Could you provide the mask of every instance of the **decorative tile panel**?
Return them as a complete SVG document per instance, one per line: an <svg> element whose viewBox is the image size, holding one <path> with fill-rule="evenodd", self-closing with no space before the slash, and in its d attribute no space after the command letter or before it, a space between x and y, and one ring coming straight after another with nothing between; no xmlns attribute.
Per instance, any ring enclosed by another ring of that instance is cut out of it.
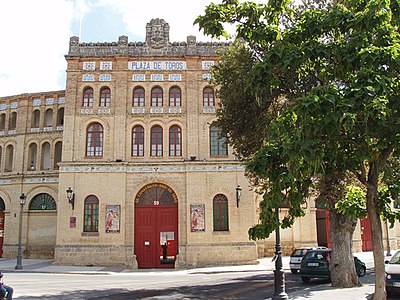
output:
<svg viewBox="0 0 400 300"><path fill-rule="evenodd" d="M40 106L41 104L41 99L34 99L33 102L33 104L31 105L36 106Z"/></svg>
<svg viewBox="0 0 400 300"><path fill-rule="evenodd" d="M182 75L180 74L169 74L169 79L167 80L172 81L182 81Z"/></svg>
<svg viewBox="0 0 400 300"><path fill-rule="evenodd" d="M46 126L48 127L44 127L43 130L45 132L51 132L52 131L52 127L50 126Z"/></svg>
<svg viewBox="0 0 400 300"><path fill-rule="evenodd" d="M157 113L162 114L163 112L163 108L161 107L151 107L150 109L150 113Z"/></svg>
<svg viewBox="0 0 400 300"><path fill-rule="evenodd" d="M63 131L63 126L57 126L56 129L56 131Z"/></svg>
<svg viewBox="0 0 400 300"><path fill-rule="evenodd" d="M83 70L88 70L92 71L96 69L95 68L96 63L94 62L84 62L83 65Z"/></svg>
<svg viewBox="0 0 400 300"><path fill-rule="evenodd" d="M132 81L145 81L146 76L144 75L146 74L133 74L132 77Z"/></svg>
<svg viewBox="0 0 400 300"><path fill-rule="evenodd" d="M83 74L82 77L82 81L94 81L94 74Z"/></svg>
<svg viewBox="0 0 400 300"><path fill-rule="evenodd" d="M216 112L215 107L203 107L203 113L214 113Z"/></svg>
<svg viewBox="0 0 400 300"><path fill-rule="evenodd" d="M31 128L30 131L32 133L39 133L40 132L40 128Z"/></svg>
<svg viewBox="0 0 400 300"><path fill-rule="evenodd" d="M99 81L111 81L112 77L111 74L100 74L99 77Z"/></svg>
<svg viewBox="0 0 400 300"><path fill-rule="evenodd" d="M151 74L150 77L151 75L150 80L153 81L163 81L164 79L163 74Z"/></svg>
<svg viewBox="0 0 400 300"><path fill-rule="evenodd" d="M169 113L172 114L178 114L182 113L182 111L181 107L170 107L169 109Z"/></svg>
<svg viewBox="0 0 400 300"><path fill-rule="evenodd" d="M45 105L53 105L54 103L54 98L46 98L45 101Z"/></svg>
<svg viewBox="0 0 400 300"><path fill-rule="evenodd" d="M202 77L203 80L210 81L211 79L211 74L203 74Z"/></svg>
<svg viewBox="0 0 400 300"><path fill-rule="evenodd" d="M16 134L16 130L14 129L15 130L10 130L8 131L8 135L15 135Z"/></svg>
<svg viewBox="0 0 400 300"><path fill-rule="evenodd" d="M144 114L145 112L145 108L140 108L134 107L136 108L132 108L132 114Z"/></svg>
<svg viewBox="0 0 400 300"><path fill-rule="evenodd" d="M81 114L93 114L93 108L82 108L81 110Z"/></svg>
<svg viewBox="0 0 400 300"><path fill-rule="evenodd" d="M202 69L204 70L208 70L216 63L213 61L202 61Z"/></svg>
<svg viewBox="0 0 400 300"><path fill-rule="evenodd" d="M7 104L0 104L0 110L6 110L7 108Z"/></svg>
<svg viewBox="0 0 400 300"><path fill-rule="evenodd" d="M19 108L18 107L18 102L11 102L10 104L10 108L13 109Z"/></svg>
<svg viewBox="0 0 400 300"><path fill-rule="evenodd" d="M110 114L111 112L110 108L99 108L98 110L98 114Z"/></svg>
<svg viewBox="0 0 400 300"><path fill-rule="evenodd" d="M65 104L65 97L59 97L58 99L58 103L61 104Z"/></svg>
<svg viewBox="0 0 400 300"><path fill-rule="evenodd" d="M112 70L112 62L110 61L106 61L104 62L100 62L100 70Z"/></svg>

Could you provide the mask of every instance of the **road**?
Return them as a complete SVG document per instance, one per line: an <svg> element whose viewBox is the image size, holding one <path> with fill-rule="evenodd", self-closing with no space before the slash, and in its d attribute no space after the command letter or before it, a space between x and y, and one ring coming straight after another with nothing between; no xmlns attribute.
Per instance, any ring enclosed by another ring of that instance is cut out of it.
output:
<svg viewBox="0 0 400 300"><path fill-rule="evenodd" d="M122 299L247 299L268 299L273 295L274 287L273 272L268 271L202 273L193 274L187 271L170 270L166 271L148 271L125 273L68 274L34 273L23 272L19 273L7 273L4 278L6 282L13 286L15 290L14 299ZM314 280L309 284L304 284L301 280L300 276L286 273L286 290L288 294L301 289L306 290L316 285L331 285L326 281ZM361 278L363 283L373 282L375 276L368 271L366 276Z"/></svg>

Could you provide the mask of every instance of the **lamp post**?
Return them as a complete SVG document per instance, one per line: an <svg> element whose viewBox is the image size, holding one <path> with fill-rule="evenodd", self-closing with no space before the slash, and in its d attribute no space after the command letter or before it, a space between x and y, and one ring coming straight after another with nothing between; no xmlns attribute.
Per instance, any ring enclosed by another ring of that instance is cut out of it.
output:
<svg viewBox="0 0 400 300"><path fill-rule="evenodd" d="M236 190L236 196L237 208L239 208L239 204L241 196L241 193L242 189L240 185L237 185Z"/></svg>
<svg viewBox="0 0 400 300"><path fill-rule="evenodd" d="M74 194L72 189L70 188L72 187L68 187L68 189L66 190L68 202L72 205L72 210L74 210L74 208L75 194Z"/></svg>
<svg viewBox="0 0 400 300"><path fill-rule="evenodd" d="M15 269L22 269L22 227L23 209L24 204L25 206L26 198L26 197L23 192L20 197L20 208L19 227L19 235L18 246L17 259L17 263L15 267Z"/></svg>
<svg viewBox="0 0 400 300"><path fill-rule="evenodd" d="M276 234L275 258L274 283L275 287L274 293L272 297L272 300L285 300L289 299L288 296L285 291L285 286L284 273L282 265L282 256L280 236L280 225L279 225L275 232ZM279 223L279 207L275 207L275 214L278 221Z"/></svg>

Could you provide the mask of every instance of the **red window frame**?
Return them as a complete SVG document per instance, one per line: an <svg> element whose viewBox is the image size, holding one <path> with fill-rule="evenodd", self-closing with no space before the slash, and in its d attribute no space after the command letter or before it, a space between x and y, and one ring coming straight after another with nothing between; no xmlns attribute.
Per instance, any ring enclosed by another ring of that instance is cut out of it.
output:
<svg viewBox="0 0 400 300"><path fill-rule="evenodd" d="M151 128L150 140L151 148L151 154L149 154L153 157L159 157L163 156L163 130L161 126L157 125L156 125Z"/></svg>
<svg viewBox="0 0 400 300"><path fill-rule="evenodd" d="M181 129L178 125L174 125L170 127L169 132L169 156L181 156L182 154L182 134Z"/></svg>
<svg viewBox="0 0 400 300"><path fill-rule="evenodd" d="M134 126L132 130L132 153L131 155L136 157L140 156L144 156L144 129L142 126L138 125L139 126Z"/></svg>
<svg viewBox="0 0 400 300"><path fill-rule="evenodd" d="M138 87L134 89L133 94L132 106L137 107L144 107L145 105L145 92L144 88L140 87Z"/></svg>
<svg viewBox="0 0 400 300"><path fill-rule="evenodd" d="M213 199L213 230L216 231L229 231L229 223L228 204L228 200L226 196L222 194L217 194Z"/></svg>
<svg viewBox="0 0 400 300"><path fill-rule="evenodd" d="M159 87L154 87L151 92L151 106L155 107L156 106L158 107L163 106L163 90Z"/></svg>
<svg viewBox="0 0 400 300"><path fill-rule="evenodd" d="M209 87L207 87L203 89L203 106L215 106L214 93L213 89Z"/></svg>
<svg viewBox="0 0 400 300"><path fill-rule="evenodd" d="M106 87L104 88L102 88L100 92L100 99L99 106L102 107L109 107L111 102L111 92L110 88Z"/></svg>
<svg viewBox="0 0 400 300"><path fill-rule="evenodd" d="M97 197L93 195L91 195L86 198L84 202L84 226L83 231L86 232L98 232L99 216L99 201Z"/></svg>
<svg viewBox="0 0 400 300"><path fill-rule="evenodd" d="M87 127L86 142L86 156L89 157L102 157L103 155L103 126L99 123L92 123Z"/></svg>
<svg viewBox="0 0 400 300"><path fill-rule="evenodd" d="M90 87L86 88L85 88L83 93L82 104L83 107L92 107L93 105L93 98L94 92L92 88Z"/></svg>
<svg viewBox="0 0 400 300"><path fill-rule="evenodd" d="M172 87L169 91L169 106L175 107L180 106L181 106L181 91L179 87Z"/></svg>

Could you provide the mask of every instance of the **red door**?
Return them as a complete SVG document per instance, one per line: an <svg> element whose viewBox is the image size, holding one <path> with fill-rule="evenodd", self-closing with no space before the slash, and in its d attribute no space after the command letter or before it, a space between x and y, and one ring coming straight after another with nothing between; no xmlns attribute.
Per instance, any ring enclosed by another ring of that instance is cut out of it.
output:
<svg viewBox="0 0 400 300"><path fill-rule="evenodd" d="M174 268L174 264L178 253L178 208L176 196L170 188L162 184L152 184L143 188L138 194L135 201L135 244L134 249L139 268Z"/></svg>
<svg viewBox="0 0 400 300"><path fill-rule="evenodd" d="M364 219L360 220L361 232L362 247L362 251L372 251L372 235L370 225L370 221L368 217L367 217Z"/></svg>
<svg viewBox="0 0 400 300"><path fill-rule="evenodd" d="M4 231L5 214L4 211L0 211L0 258L2 257L3 251Z"/></svg>

